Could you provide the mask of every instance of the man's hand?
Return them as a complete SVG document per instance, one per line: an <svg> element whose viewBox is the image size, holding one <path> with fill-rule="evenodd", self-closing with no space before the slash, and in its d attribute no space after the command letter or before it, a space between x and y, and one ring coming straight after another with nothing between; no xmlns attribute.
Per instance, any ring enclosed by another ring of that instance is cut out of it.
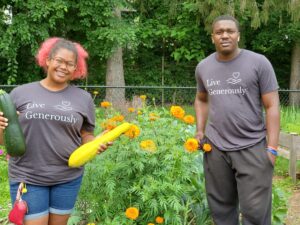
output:
<svg viewBox="0 0 300 225"><path fill-rule="evenodd" d="M277 157L271 153L269 152L267 152L268 157L271 162L274 167L275 165L276 159Z"/></svg>
<svg viewBox="0 0 300 225"><path fill-rule="evenodd" d="M195 137L198 141L200 144L200 142L203 138L204 137L204 133L202 131L198 131L197 133L196 131Z"/></svg>

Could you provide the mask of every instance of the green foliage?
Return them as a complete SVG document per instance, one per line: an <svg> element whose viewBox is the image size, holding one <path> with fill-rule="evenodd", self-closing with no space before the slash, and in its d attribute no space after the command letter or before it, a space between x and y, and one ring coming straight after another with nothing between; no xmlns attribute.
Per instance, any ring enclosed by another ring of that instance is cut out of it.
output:
<svg viewBox="0 0 300 225"><path fill-rule="evenodd" d="M8 179L8 169L7 165L8 165L6 158L6 154L3 146L0 145L0 149L3 151L1 155L0 153L0 185L1 189L0 208L0 224L4 223L4 221L7 221L7 217L10 207L11 207L10 202L9 188Z"/></svg>
<svg viewBox="0 0 300 225"><path fill-rule="evenodd" d="M281 129L287 132L292 132L300 134L300 122L299 124L300 118L300 111L298 107L281 107Z"/></svg>
<svg viewBox="0 0 300 225"><path fill-rule="evenodd" d="M202 164L202 153L189 153L185 151L183 145L186 139L193 136L194 132L194 128L170 117L169 112L165 109L160 111L148 108L143 110L143 115L139 116L131 122L137 125L141 130L141 135L132 140L125 136L116 141L112 147L98 157L93 162L86 164L85 176L78 204L79 209L89 213L87 215L90 222L98 222L98 224L143 224L153 222L156 216L163 216L166 224L187 224L193 221L203 221L197 224L203 224L209 220L204 188ZM125 217L125 209L132 206L137 207L140 211L140 216L134 223ZM158 148L154 151L148 151L140 147L140 141L152 139ZM149 121L149 113L154 113L161 118L154 121ZM82 209L82 205L87 208ZM168 129L172 126L172 130Z"/></svg>
<svg viewBox="0 0 300 225"><path fill-rule="evenodd" d="M275 179L273 179L272 210L272 224L273 224L277 225L284 224L288 209L289 205L288 204L288 199L291 197L292 191L295 185L292 180L290 176L289 178L288 172L289 166L289 160L282 157L278 156L276 160L275 169L274 171Z"/></svg>
<svg viewBox="0 0 300 225"><path fill-rule="evenodd" d="M275 225L280 225L284 224L285 219L287 214L288 208L288 197L287 192L282 189L278 187L273 187L272 196L272 224Z"/></svg>
<svg viewBox="0 0 300 225"><path fill-rule="evenodd" d="M191 154L184 151L183 144L187 137L193 136L195 127L183 123L170 117L167 109L147 108L143 110L143 115L130 114L126 116L141 128L141 135L135 139L129 139L124 136L117 140L108 150L86 165L84 180L77 203L76 210L69 221L69 225L85 222L98 222L98 224L138 224L142 222L151 222L158 214L168 220L167 224L176 224L178 219L182 225L187 221L193 221L198 225L210 224L210 217L205 197L205 191L202 167L202 153L195 153ZM291 191L294 185L288 175L288 160L278 156L276 163L273 191L272 219L274 224L283 224L288 209L287 200L291 196ZM7 223L7 217L10 207L7 160L4 152L0 157L0 184L1 188L0 209L0 223ZM102 129L100 123L116 114L113 109L105 110L97 109L97 126L96 133L100 133ZM299 121L296 107L283 109L281 123L283 128L288 120ZM126 207L135 206L140 209L140 216L137 221L130 221L125 216ZM157 145L157 151L149 152L141 149L139 142L146 139L153 139ZM155 121L149 122L149 112L151 112L161 117ZM186 108L187 114L192 114L192 108Z"/></svg>
<svg viewBox="0 0 300 225"><path fill-rule="evenodd" d="M284 158L279 156L276 160L276 164L274 172L276 176L284 177L288 177L289 175L289 159ZM297 161L297 171L299 171L300 169L300 161Z"/></svg>
<svg viewBox="0 0 300 225"><path fill-rule="evenodd" d="M147 1L143 0L132 1L128 0L78 1L64 0L44 1L35 0L23 1L1 1L0 16L3 18L0 23L0 33L1 37L0 50L0 71L3 84L20 84L41 79L43 75L43 71L35 65L34 56L41 42L48 37L53 36L65 37L83 44L89 53L89 78L81 82L91 84L105 84L106 60L118 45L124 48L124 59L125 81L129 85L195 86L194 71L197 62L214 51L214 47L210 40L210 31L212 19L221 14L231 14L236 16L240 22L242 30L241 47L256 51L266 55L270 60L275 68L280 88L289 88L290 56L293 43L300 38L298 5L294 1L268 0L225 0L178 0L174 1L166 0L162 1L158 0ZM4 8L12 8L13 19L11 24L5 22ZM117 16L116 9L123 10L121 19Z"/></svg>
<svg viewBox="0 0 300 225"><path fill-rule="evenodd" d="M6 68L1 74L2 80L12 84L23 83L39 79L43 72L35 66L34 57L38 48L40 43L49 37L54 36L64 37L78 42L85 46L90 54L91 62L91 66L98 65L100 60L108 57L116 46L124 46L128 44L136 42L135 31L135 26L127 20L121 20L114 15L115 8L126 8L128 4L124 0L104 1L73 1L69 0L65 1L61 0L48 1L31 0L27 1L7 1L1 5L0 15L4 17L4 7L11 7L13 16L11 24L2 23L0 27L1 40L0 47L0 55L1 69Z"/></svg>

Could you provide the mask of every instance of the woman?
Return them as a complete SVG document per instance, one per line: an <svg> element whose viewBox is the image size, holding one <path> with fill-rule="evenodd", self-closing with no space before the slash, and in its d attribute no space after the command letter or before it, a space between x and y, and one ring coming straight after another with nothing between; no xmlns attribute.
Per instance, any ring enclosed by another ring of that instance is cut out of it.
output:
<svg viewBox="0 0 300 225"><path fill-rule="evenodd" d="M88 56L87 52L78 44L61 38L50 38L42 44L36 57L38 65L44 69L47 75L43 80L19 86L12 91L10 95L19 113L19 120L25 135L26 143L26 153L20 157L11 157L9 161L9 170L10 192L13 203L21 181L26 185L27 191L21 198L28 203L28 212L25 217L25 225L66 225L74 206L81 183L84 168L68 168L68 159L71 153L81 145L95 139L93 134L95 123L94 105L93 100L87 92L69 84L71 80L83 78L88 74L85 60ZM3 143L3 131L9 122L1 112L0 114L0 143ZM99 152L105 151L108 145L100 145Z"/></svg>

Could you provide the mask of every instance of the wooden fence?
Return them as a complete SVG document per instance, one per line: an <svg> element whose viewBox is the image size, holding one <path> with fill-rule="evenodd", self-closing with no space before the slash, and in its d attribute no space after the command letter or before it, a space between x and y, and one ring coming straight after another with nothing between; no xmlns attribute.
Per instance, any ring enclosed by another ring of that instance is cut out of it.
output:
<svg viewBox="0 0 300 225"><path fill-rule="evenodd" d="M279 146L280 146L278 150L279 155L285 158L289 159L289 175L291 176L293 181L296 182L297 178L297 160L300 160L300 137L298 134L294 133L286 133L282 132L280 133L279 142Z"/></svg>

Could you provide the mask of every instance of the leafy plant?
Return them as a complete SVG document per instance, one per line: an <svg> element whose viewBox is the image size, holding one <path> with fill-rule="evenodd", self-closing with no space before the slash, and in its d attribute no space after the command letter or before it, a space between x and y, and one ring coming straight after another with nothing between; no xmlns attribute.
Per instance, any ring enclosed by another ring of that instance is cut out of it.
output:
<svg viewBox="0 0 300 225"><path fill-rule="evenodd" d="M194 128L180 120L171 117L168 110L163 108L162 110L151 109L146 107L142 109L143 114L136 116L132 123L136 124L141 130L141 135L135 139L130 139L125 136L121 137L117 142L104 153L99 156L92 162L86 165L84 180L78 204L79 209L84 205L84 210L89 221L101 224L142 224L154 222L157 216L161 216L165 219L165 224L190 224L193 220L199 224L203 224L209 220L209 213L207 209L203 179L202 160L202 153L198 152L194 153L189 153L184 150L183 145L186 139L194 135ZM139 209L140 215L136 221L130 220L125 216L125 210L132 206ZM144 140L151 140L156 144L156 149L147 150L140 146L140 142ZM151 120L150 113L157 115L155 119Z"/></svg>
<svg viewBox="0 0 300 225"><path fill-rule="evenodd" d="M293 107L281 107L281 127L284 131L289 132L294 132L300 134L300 122L299 124L300 118L300 111L299 107L295 107L291 106Z"/></svg>
<svg viewBox="0 0 300 225"><path fill-rule="evenodd" d="M0 145L0 183L1 189L0 208L0 224L4 223L4 221L6 221L8 213L10 209L10 197L9 193L8 176L8 168L6 156L6 152L4 147Z"/></svg>

